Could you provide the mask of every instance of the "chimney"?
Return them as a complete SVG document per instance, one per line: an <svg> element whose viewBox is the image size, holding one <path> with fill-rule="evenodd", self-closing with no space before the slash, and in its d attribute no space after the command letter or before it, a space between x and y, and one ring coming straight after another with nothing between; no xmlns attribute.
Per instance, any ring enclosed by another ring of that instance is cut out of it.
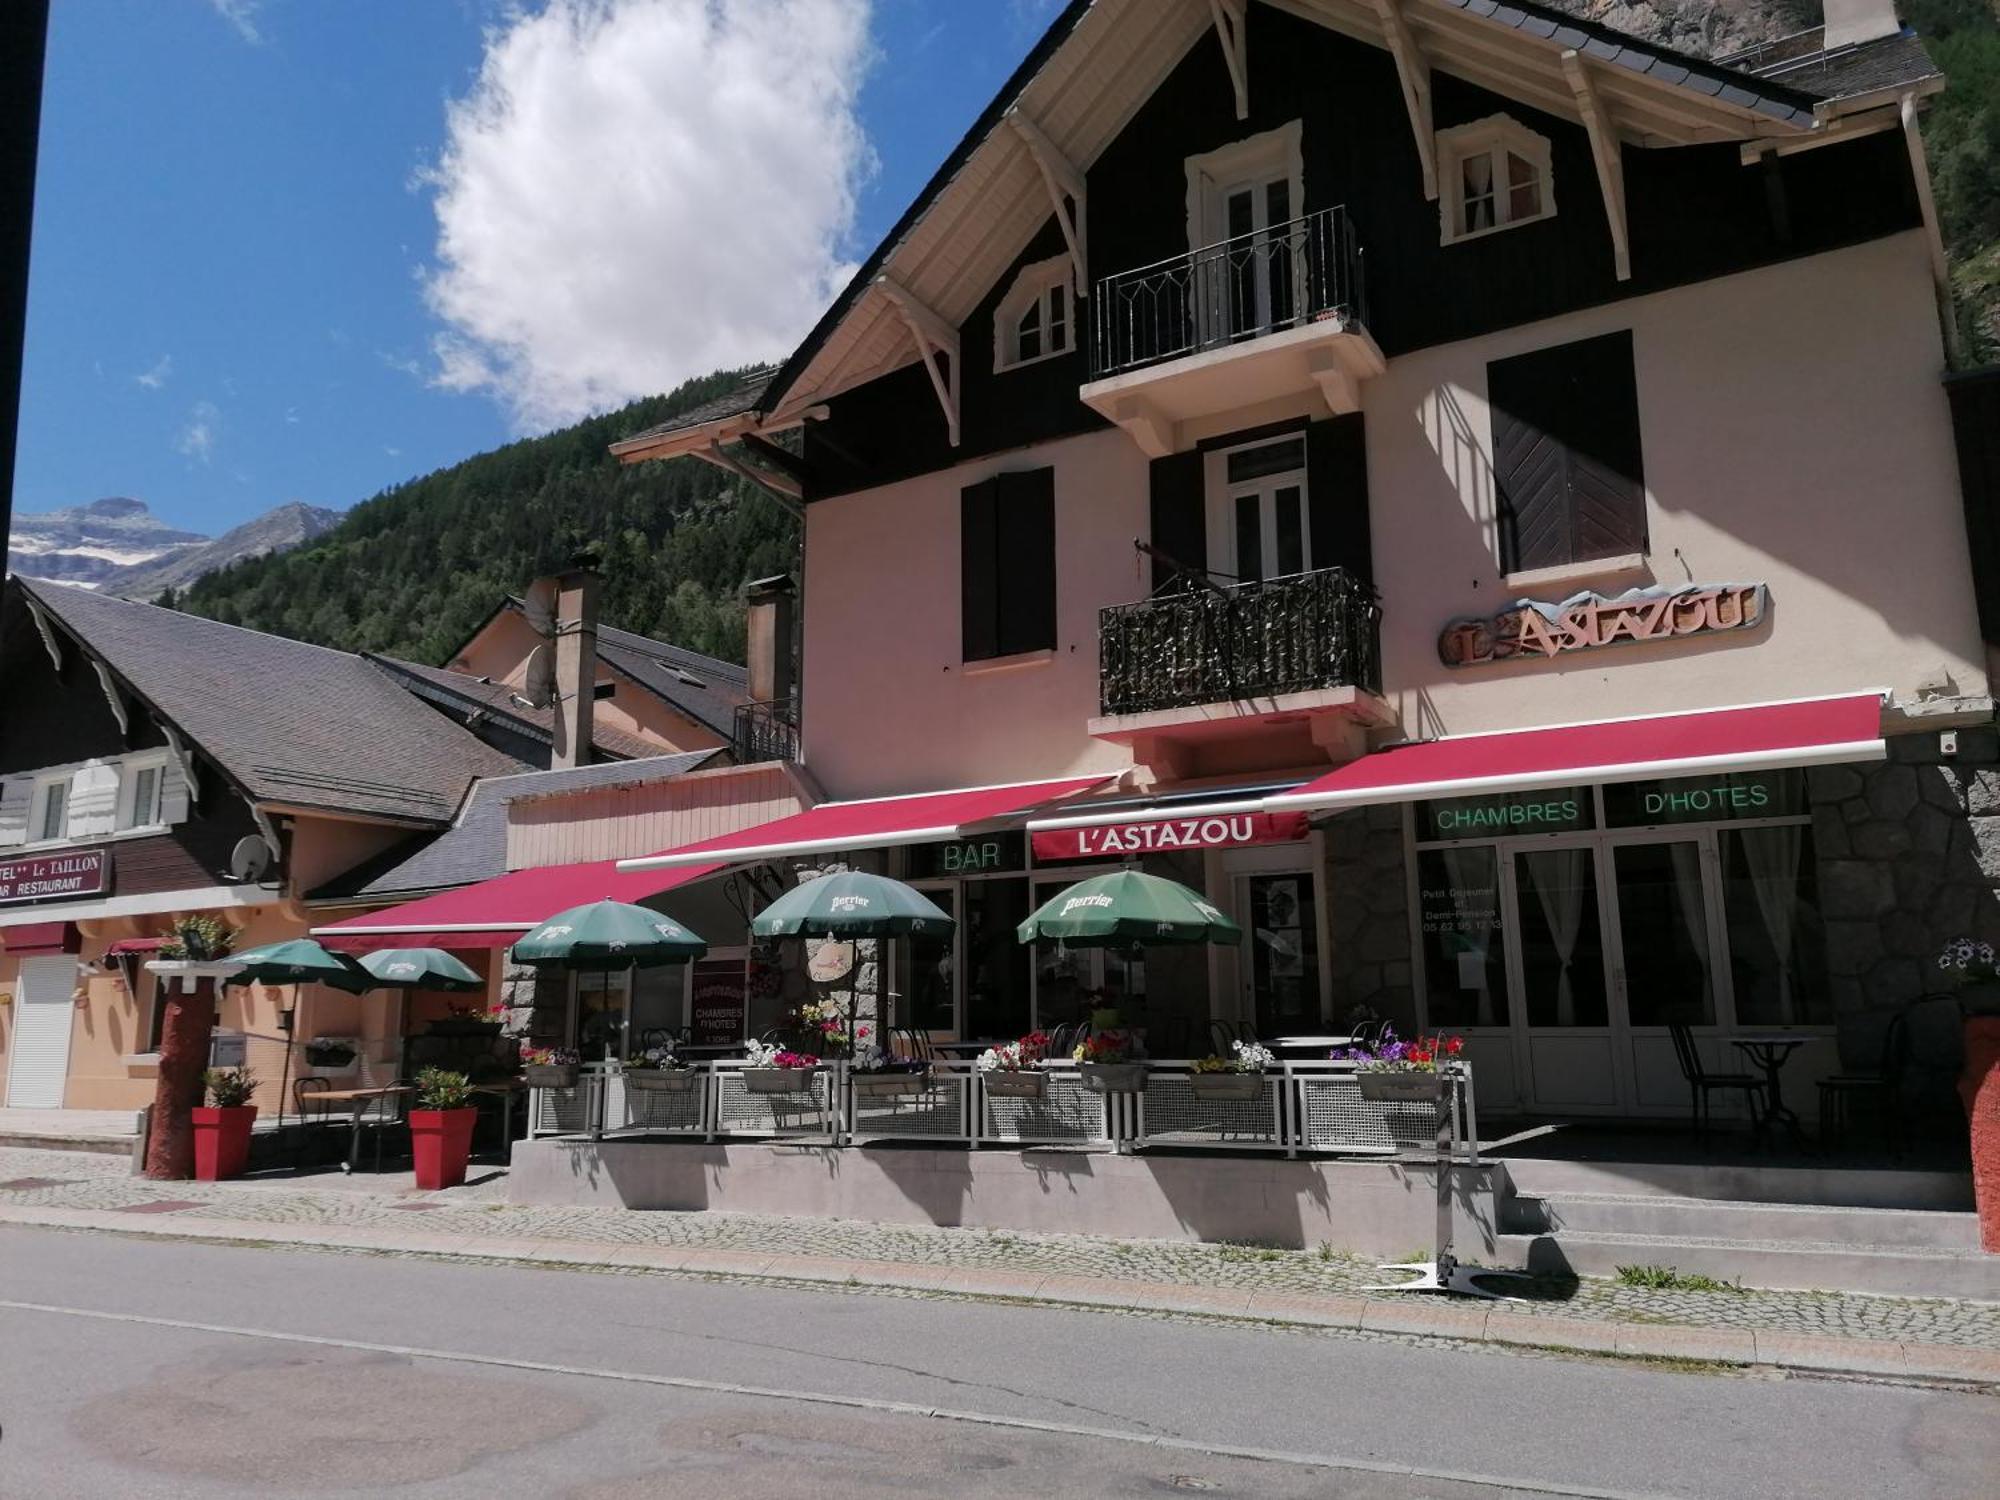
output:
<svg viewBox="0 0 2000 1500"><path fill-rule="evenodd" d="M597 615L600 574L590 565L577 565L555 576L555 664L554 729L550 769L564 769L587 765L591 762L593 718L597 668Z"/></svg>
<svg viewBox="0 0 2000 1500"><path fill-rule="evenodd" d="M796 688L795 661L796 585L788 573L751 582L746 589L748 690L751 701L777 704L780 717L789 720Z"/></svg>
<svg viewBox="0 0 2000 1500"><path fill-rule="evenodd" d="M1896 35L1902 29L1892 0L1823 0L1824 34L1821 46L1829 51Z"/></svg>

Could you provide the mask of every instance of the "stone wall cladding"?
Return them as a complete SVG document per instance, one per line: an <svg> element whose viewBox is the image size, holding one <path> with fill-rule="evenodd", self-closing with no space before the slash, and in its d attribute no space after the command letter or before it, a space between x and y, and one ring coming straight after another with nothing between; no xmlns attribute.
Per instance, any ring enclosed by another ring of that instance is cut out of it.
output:
<svg viewBox="0 0 2000 1500"><path fill-rule="evenodd" d="M1355 1006L1366 1006L1408 1028L1414 1026L1415 1013L1403 807L1395 805L1361 809L1337 815L1325 825L1327 856L1325 876L1332 952L1326 957L1332 976L1333 1020L1340 1023Z"/></svg>

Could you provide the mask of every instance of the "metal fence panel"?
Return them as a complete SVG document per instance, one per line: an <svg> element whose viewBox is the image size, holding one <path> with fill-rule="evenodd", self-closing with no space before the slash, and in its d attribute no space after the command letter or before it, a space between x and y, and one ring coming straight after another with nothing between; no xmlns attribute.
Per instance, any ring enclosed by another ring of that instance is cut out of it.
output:
<svg viewBox="0 0 2000 1500"><path fill-rule="evenodd" d="M970 1064L937 1064L915 1081L916 1092L888 1094L873 1093L865 1077L844 1073L846 1103L845 1128L847 1139L854 1141L908 1139L971 1142L970 1107L974 1075Z"/></svg>
<svg viewBox="0 0 2000 1500"><path fill-rule="evenodd" d="M1186 1072L1165 1071L1177 1064L1156 1064L1131 1114L1134 1146L1154 1144L1203 1149L1284 1151L1292 1147L1286 1127L1287 1079L1274 1072L1261 1077L1258 1097L1246 1100L1213 1099L1199 1095Z"/></svg>
<svg viewBox="0 0 2000 1500"><path fill-rule="evenodd" d="M1041 1098L1019 1098L991 1094L982 1086L979 1091L979 1140L1006 1144L1094 1146L1110 1145L1116 1134L1107 1097L1087 1089L1075 1068L1046 1067L1046 1092Z"/></svg>
<svg viewBox="0 0 2000 1500"><path fill-rule="evenodd" d="M834 1069L822 1068L812 1073L804 1090L779 1094L753 1093L745 1082L741 1063L713 1063L713 1109L711 1130L713 1134L834 1139L839 1127L838 1083Z"/></svg>

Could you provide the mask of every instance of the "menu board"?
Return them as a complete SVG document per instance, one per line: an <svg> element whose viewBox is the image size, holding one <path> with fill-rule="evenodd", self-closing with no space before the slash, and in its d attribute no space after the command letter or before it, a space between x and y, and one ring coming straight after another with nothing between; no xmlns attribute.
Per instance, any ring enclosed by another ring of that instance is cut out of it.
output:
<svg viewBox="0 0 2000 1500"><path fill-rule="evenodd" d="M740 958L704 958L693 962L691 978L691 1040L695 1045L728 1046L742 1041L745 1035L748 962Z"/></svg>

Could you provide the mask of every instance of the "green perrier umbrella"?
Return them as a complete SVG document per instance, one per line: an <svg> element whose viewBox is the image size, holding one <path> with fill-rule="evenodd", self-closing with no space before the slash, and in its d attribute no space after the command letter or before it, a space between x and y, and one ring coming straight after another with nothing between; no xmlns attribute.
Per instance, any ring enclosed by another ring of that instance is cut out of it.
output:
<svg viewBox="0 0 2000 1500"><path fill-rule="evenodd" d="M778 899L752 920L751 931L758 937L883 937L916 934L948 936L955 930L956 920L917 890L898 881L878 875L851 871L822 876L799 886Z"/></svg>
<svg viewBox="0 0 2000 1500"><path fill-rule="evenodd" d="M279 985L322 983L358 995L372 986L371 976L352 957L329 950L313 939L294 939L249 949L231 957L243 967L222 981L229 986L256 984Z"/></svg>
<svg viewBox="0 0 2000 1500"><path fill-rule="evenodd" d="M709 948L704 939L660 912L632 904L603 900L563 911L545 920L512 946L514 961L530 965L583 970L613 970L654 967L704 956Z"/></svg>
<svg viewBox="0 0 2000 1500"><path fill-rule="evenodd" d="M1242 929L1198 893L1177 882L1127 869L1086 879L1058 893L1018 926L1019 942L1057 941L1067 947L1140 947L1152 945L1241 944Z"/></svg>
<svg viewBox="0 0 2000 1500"><path fill-rule="evenodd" d="M487 985L485 979L451 954L436 948L383 949L365 954L359 961L370 977L371 987L456 992L483 990Z"/></svg>

